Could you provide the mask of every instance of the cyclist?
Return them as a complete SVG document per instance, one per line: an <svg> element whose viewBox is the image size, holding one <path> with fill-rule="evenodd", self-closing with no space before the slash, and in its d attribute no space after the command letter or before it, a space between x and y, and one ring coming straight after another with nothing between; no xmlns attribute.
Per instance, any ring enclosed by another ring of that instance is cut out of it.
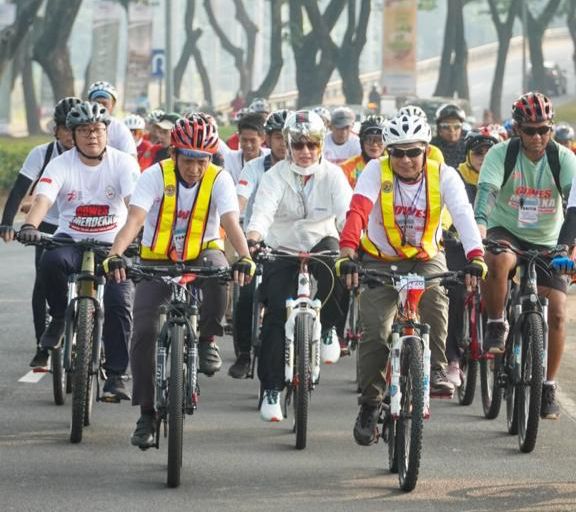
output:
<svg viewBox="0 0 576 512"><path fill-rule="evenodd" d="M144 138L148 139L152 144L157 144L158 140L156 134L156 129L155 124L162 119L165 114L165 112L159 108L148 113L145 119L146 122Z"/></svg>
<svg viewBox="0 0 576 512"><path fill-rule="evenodd" d="M110 122L108 128L108 145L137 157L137 149L133 138L128 128L120 121L112 116L118 97L118 93L115 87L111 84L105 81L97 81L90 85L87 92L87 99L92 102L96 102L105 107L110 115Z"/></svg>
<svg viewBox="0 0 576 512"><path fill-rule="evenodd" d="M512 115L518 137L495 146L488 152L481 168L475 205L475 216L483 237L498 240L505 240L523 249L554 247L557 243L563 217L562 199L568 195L576 169L576 158L570 150L552 141L554 111L551 100L539 92L528 92L519 97L513 104ZM555 378L559 367L565 340L565 316L567 283L562 276L547 273L537 268L538 274L539 293L549 298L548 323L549 332L547 381L543 385L541 417L546 418L558 418L559 408L555 395ZM487 326L483 342L484 349L492 353L503 353L509 326L505 317L505 304L509 274L516 266L517 260L515 255L506 252L497 255L488 254L486 259L489 269L489 276L482 290L488 318ZM507 160L513 163L506 174Z"/></svg>
<svg viewBox="0 0 576 512"><path fill-rule="evenodd" d="M175 113L165 113L154 122L154 133L157 143L152 147L153 155L153 162L157 163L170 157L171 131L174 127L176 123L181 117Z"/></svg>
<svg viewBox="0 0 576 512"><path fill-rule="evenodd" d="M408 104L398 110L397 115L415 116L419 117L428 123L427 116L423 109L416 105L412 105ZM445 163L444 157L441 150L436 146L430 143L427 150L427 157L440 163Z"/></svg>
<svg viewBox="0 0 576 512"><path fill-rule="evenodd" d="M279 162L262 176L255 198L252 215L246 229L248 242L254 252L262 240L270 248L312 252L326 250L337 250L338 227L343 224L351 195L351 190L341 170L320 156L326 132L322 118L310 111L299 111L289 115L285 122L283 133L287 150L287 159ZM286 299L296 293L298 264L290 259L268 263L265 268L259 296L267 309L263 318L261 351L258 367L258 374L263 392L260 416L265 421L279 421L283 419L280 403L280 396L285 384L284 372ZM322 329L325 334L335 325L340 336L343 332L348 302L347 294L341 283L337 282L327 302L321 310ZM318 282L318 298L326 299L333 282L333 273L318 263L309 265Z"/></svg>
<svg viewBox="0 0 576 512"><path fill-rule="evenodd" d="M280 161L284 160L286 153L286 146L282 132L289 110L280 110L269 114L264 127L266 135L266 143L270 149L270 153L249 161L244 167L241 172L236 190L238 197L241 215L244 214L244 226L248 225L250 221L255 195L262 177L268 170ZM253 286L245 286L240 291L240 295L234 313L235 335L234 340L238 360L230 367L228 374L234 378L245 378L250 368L251 314L255 290Z"/></svg>
<svg viewBox="0 0 576 512"><path fill-rule="evenodd" d="M442 235L441 218L442 206L446 205L452 216L467 255L467 282L474 286L477 277L482 277L486 271L481 240L462 182L455 169L426 158L426 151L431 137L429 124L421 117L401 115L387 122L383 132L388 156L370 161L358 180L340 239L341 258L336 263L337 274L345 276L348 287L357 286L359 258L367 268L388 270L395 266L399 272L415 272L422 275L446 271L446 262L439 243ZM360 296L360 319L363 329L363 336L359 344L359 364L360 410L354 426L354 438L358 444L369 445L375 442L379 412L385 389L385 367L389 350L387 342L396 308L397 292L389 287L375 287L364 290ZM430 325L430 347L432 352L430 389L432 395L452 396L454 387L446 378L445 342L447 325L448 299L441 286L433 286L425 294L420 305L421 319Z"/></svg>
<svg viewBox="0 0 576 512"><path fill-rule="evenodd" d="M50 162L38 184L33 205L19 234L23 241L34 241L40 238L39 225L52 205L56 202L59 212L58 227L54 236L67 237L76 240L89 238L110 243L126 219L127 211L126 202L140 173L136 160L127 154L107 145L107 127L111 121L108 111L98 103L82 102L73 107L67 115L66 126L72 133L75 147ZM132 310L133 288L130 283L108 283L105 288L104 297L105 312L103 330L103 339L105 350L105 368L107 377L103 390L103 398L129 399L122 377L128 365L128 344L132 326ZM57 346L64 331L68 274L78 271L81 265L82 251L74 246L65 246L45 251L40 262L40 277L46 293L52 319L40 340L41 347L48 350Z"/></svg>
<svg viewBox="0 0 576 512"><path fill-rule="evenodd" d="M71 108L80 103L81 99L74 97L67 97L60 100L55 106L53 114L55 140L51 142L34 147L26 158L7 199L0 227L0 237L6 242L13 241L15 234L13 227L13 222L19 207L29 190L31 195L45 170L51 160L73 147L74 143L71 132L66 127L66 117ZM48 351L40 347L40 340L46 326L46 297L39 275L39 268L40 260L43 250L40 246L35 246L35 263L36 275L33 288L32 301L33 317L36 341L36 353L30 363L30 367L42 367L46 365L49 357ZM58 211L57 206L53 205L48 212L38 227L39 232L53 234L58 224ZM28 212L24 204L21 211Z"/></svg>
<svg viewBox="0 0 576 512"><path fill-rule="evenodd" d="M354 112L349 107L339 107L334 110L331 115L331 131L326 134L323 146L324 150L323 156L329 161L338 165L362 152L358 136L352 132L355 120Z"/></svg>
<svg viewBox="0 0 576 512"><path fill-rule="evenodd" d="M238 204L232 179L225 171L211 163L211 158L218 148L218 134L212 123L198 112L193 120L182 119L178 121L172 131L170 157L147 170L141 177L132 196L127 223L117 235L105 265L107 271L117 281L125 279L125 261L121 256L143 227L141 260L155 263L177 261L200 265L207 263L219 267L227 265L219 230L223 226L230 241L241 257L233 268L242 273L253 274L255 266L250 257L246 241L239 224ZM139 405L141 414L131 440L132 444L145 450L154 444L154 391L155 341L159 328L159 309L170 301L170 288L163 282L142 280L137 286L134 308L134 332L131 345L131 365L133 380L133 405ZM224 283L206 282L201 285L203 297L199 326L199 372L212 374L220 369L222 362L214 337L223 335L221 323L226 303L226 287Z"/></svg>
<svg viewBox="0 0 576 512"><path fill-rule="evenodd" d="M144 138L145 120L140 116L136 114L128 115L124 120L124 123L131 133L137 147L137 157L140 168L142 171L144 170L153 164L153 160L152 143Z"/></svg>
<svg viewBox="0 0 576 512"><path fill-rule="evenodd" d="M555 127L554 134L554 140L558 143L570 149L576 153L576 145L574 142L575 135L574 134L574 129L569 124L565 123L560 123Z"/></svg>
<svg viewBox="0 0 576 512"><path fill-rule="evenodd" d="M330 126L331 120L331 114L329 110L325 107L323 106L319 106L312 109L313 112L320 116L323 121L326 128L328 130Z"/></svg>
<svg viewBox="0 0 576 512"><path fill-rule="evenodd" d="M459 164L465 160L465 145L463 127L466 118L466 114L461 108L454 104L445 104L438 108L435 119L437 130L437 134L430 142L440 149L447 165L457 168Z"/></svg>
<svg viewBox="0 0 576 512"><path fill-rule="evenodd" d="M236 122L239 123L243 116L250 113L254 113L259 114L264 124L271 109L267 101L261 98L255 98L248 107L243 108L238 111L235 118ZM239 134L239 130L230 136L226 143L229 149L234 150L241 149Z"/></svg>
<svg viewBox="0 0 576 512"><path fill-rule="evenodd" d="M352 188L354 187L358 178L368 161L382 156L385 148L382 133L385 121L382 116L370 115L361 123L359 133L360 145L362 149L361 153L347 160L340 165L348 181Z"/></svg>

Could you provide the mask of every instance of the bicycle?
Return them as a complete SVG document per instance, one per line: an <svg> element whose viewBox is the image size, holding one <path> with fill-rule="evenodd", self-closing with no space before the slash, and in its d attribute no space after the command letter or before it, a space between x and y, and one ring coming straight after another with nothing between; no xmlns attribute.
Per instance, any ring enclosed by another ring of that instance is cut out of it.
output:
<svg viewBox="0 0 576 512"><path fill-rule="evenodd" d="M286 418L289 405L293 404L294 420L293 431L296 435L296 449L305 449L307 442L308 409L311 393L318 384L320 376L320 344L322 327L320 321L320 311L323 304L319 299L312 299L312 284L308 264L312 260L326 266L333 276L332 269L320 257L338 257L338 251L321 251L313 253L303 252L299 253L277 250L265 249L261 250L258 256L260 262L273 261L277 259L294 259L298 261L298 287L296 297L286 299L287 319L285 325L285 366L284 373L287 390L284 402L284 414ZM325 300L329 298L330 292Z"/></svg>
<svg viewBox="0 0 576 512"><path fill-rule="evenodd" d="M563 253L565 248L521 250L504 241L484 240L486 249L496 254L503 252L511 252L518 257L517 273L518 282L513 278L509 283L506 311L510 327L503 355L499 355L494 358L495 364L493 370L486 365L481 366L481 379L491 383L491 401L487 417L491 419L497 417L502 399L506 399L507 429L509 433L518 435L519 449L527 454L535 449L539 425L543 382L546 380L548 339L547 315L548 311L548 299L538 296L536 267L539 265L547 270L548 266L546 259Z"/></svg>
<svg viewBox="0 0 576 512"><path fill-rule="evenodd" d="M362 282L369 286L392 286L398 293L398 308L392 325L390 338L391 346L386 367L386 377L387 391L382 406L379 422L382 426L380 436L388 446L388 464L390 472L399 474L399 484L401 489L408 492L415 488L418 478L422 448L422 438L424 423L430 416L430 369L431 353L429 345L430 328L428 324L420 323L418 309L420 301L426 289L426 283L436 281L441 285L460 284L463 272L444 272L423 276L412 273L405 274L385 271L362 269L360 275Z"/></svg>
<svg viewBox="0 0 576 512"><path fill-rule="evenodd" d="M230 281L230 269L226 267L210 267L192 266L181 262L167 265L134 264L128 267L127 276L134 281L144 279L155 280L168 284L171 296L169 304L160 308L160 331L156 342L155 405L156 410L155 447L159 449L161 425L165 436L168 440L168 458L167 481L168 488L180 486L181 477L184 415L192 415L198 406L200 392L198 378L198 328L201 291L196 285L196 280L211 278Z"/></svg>

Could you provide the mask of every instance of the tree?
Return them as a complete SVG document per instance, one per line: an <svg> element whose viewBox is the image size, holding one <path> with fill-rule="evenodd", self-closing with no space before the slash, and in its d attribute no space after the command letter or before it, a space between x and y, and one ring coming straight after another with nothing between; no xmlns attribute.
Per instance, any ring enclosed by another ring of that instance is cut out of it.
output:
<svg viewBox="0 0 576 512"><path fill-rule="evenodd" d="M571 38L573 42L573 56L572 56L575 72L576 70L576 2L572 1L569 1L567 7L568 7L567 14L567 24Z"/></svg>
<svg viewBox="0 0 576 512"><path fill-rule="evenodd" d="M34 44L33 57L41 66L49 79L55 100L74 95L74 79L72 67L70 61L70 55L67 44L72 28L80 7L82 0L68 0L64 2L59 0L48 0L41 33Z"/></svg>
<svg viewBox="0 0 576 512"><path fill-rule="evenodd" d="M491 90L489 109L497 120L501 120L501 102L505 69L515 17L520 11L520 0L488 0L491 16L497 33L498 41L498 53ZM505 13L506 17L503 22L500 17L501 13Z"/></svg>

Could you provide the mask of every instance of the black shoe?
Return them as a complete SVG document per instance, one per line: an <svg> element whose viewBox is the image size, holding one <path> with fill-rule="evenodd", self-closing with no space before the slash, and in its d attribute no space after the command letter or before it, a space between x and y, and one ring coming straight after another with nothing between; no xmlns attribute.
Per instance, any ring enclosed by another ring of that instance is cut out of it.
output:
<svg viewBox="0 0 576 512"><path fill-rule="evenodd" d="M29 366L33 368L47 368L49 363L50 354L48 350L49 349L38 347L35 355L31 361Z"/></svg>
<svg viewBox="0 0 576 512"><path fill-rule="evenodd" d="M235 363L229 368L228 373L232 378L238 379L242 379L247 378L250 370L251 359L249 353L239 353L238 357Z"/></svg>
<svg viewBox="0 0 576 512"><path fill-rule="evenodd" d="M501 321L497 321L493 322L488 322L486 326L486 330L483 341L483 349L485 353L500 354L504 353L505 349L505 344L509 328L507 322Z"/></svg>
<svg viewBox="0 0 576 512"><path fill-rule="evenodd" d="M107 378L103 388L102 397L102 401L117 402L121 400L130 400L131 397L126 388L122 375L108 372Z"/></svg>
<svg viewBox="0 0 576 512"><path fill-rule="evenodd" d="M42 348L54 348L59 345L61 339L64 333L65 325L64 319L52 318L49 324L46 329L42 335L40 340L40 344Z"/></svg>
<svg viewBox="0 0 576 512"><path fill-rule="evenodd" d="M222 365L222 361L219 350L214 341L206 341L200 340L198 345L199 357L199 366L198 371L208 375L212 375L216 372L219 371Z"/></svg>
<svg viewBox="0 0 576 512"><path fill-rule="evenodd" d="M558 419L560 414L560 409L559 404L555 396L556 384L550 384L544 383L542 390L541 413L541 418L546 419Z"/></svg>
<svg viewBox="0 0 576 512"><path fill-rule="evenodd" d="M378 438L378 431L377 427L379 415L379 408L380 407L366 404L362 404L354 426L353 433L355 441L360 445L364 446L368 446L375 443Z"/></svg>
<svg viewBox="0 0 576 512"><path fill-rule="evenodd" d="M154 446L155 446L155 419L153 414L144 414L138 419L135 430L131 437L131 444L138 447L142 450L145 450Z"/></svg>

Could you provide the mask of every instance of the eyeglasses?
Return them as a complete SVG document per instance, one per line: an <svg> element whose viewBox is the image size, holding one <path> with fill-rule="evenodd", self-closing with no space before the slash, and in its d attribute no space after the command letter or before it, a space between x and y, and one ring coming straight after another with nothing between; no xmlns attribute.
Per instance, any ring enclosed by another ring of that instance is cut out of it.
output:
<svg viewBox="0 0 576 512"><path fill-rule="evenodd" d="M365 144L370 145L384 145L383 137L379 136L368 136L364 138L364 140Z"/></svg>
<svg viewBox="0 0 576 512"><path fill-rule="evenodd" d="M409 158L415 158L420 156L424 153L424 149L420 147L410 148L405 150L403 149L393 147L388 149L388 152L391 157L398 158L403 158L406 156Z"/></svg>
<svg viewBox="0 0 576 512"><path fill-rule="evenodd" d="M94 128L86 127L80 127L76 129L76 133L83 137L89 137L93 134L94 134L98 137L100 137L106 133L106 128L104 127L92 127Z"/></svg>
<svg viewBox="0 0 576 512"><path fill-rule="evenodd" d="M439 123L439 125L438 125L440 129L451 130L457 130L462 128L462 123Z"/></svg>
<svg viewBox="0 0 576 512"><path fill-rule="evenodd" d="M523 133L528 136L533 136L537 134L542 136L547 134L552 130L552 126L541 126L539 127L522 127L520 128Z"/></svg>
<svg viewBox="0 0 576 512"><path fill-rule="evenodd" d="M291 148L295 150L300 151L304 149L305 146L309 151L311 151L318 150L320 146L319 144L311 141L306 141L308 142L292 142L291 144Z"/></svg>

